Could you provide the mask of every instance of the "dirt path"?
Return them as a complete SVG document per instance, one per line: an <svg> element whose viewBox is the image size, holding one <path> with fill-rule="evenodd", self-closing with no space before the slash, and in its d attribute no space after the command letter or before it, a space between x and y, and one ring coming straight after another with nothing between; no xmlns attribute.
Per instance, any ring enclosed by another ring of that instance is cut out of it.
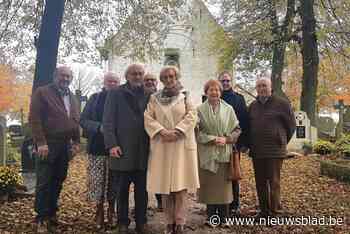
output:
<svg viewBox="0 0 350 234"><path fill-rule="evenodd" d="M338 221L343 221L343 225L279 225L275 226L257 225L233 225L230 229L216 228L209 228L203 225L205 218L205 211L204 206L195 202L195 197L191 196L189 202L188 226L187 230L189 234L220 233L350 233L350 185L338 182L327 177L319 176L319 165L313 157L299 157L285 161L282 174L282 204L288 212L290 217L298 217L300 222L302 215L305 219L309 217L315 222L315 218L327 217L338 218ZM74 159L70 166L68 178L65 183L60 202L61 208L59 215L60 220L59 233L95 233L94 226L94 210L92 205L86 202L85 198L86 188L85 184L86 172L86 161L84 156L79 156ZM23 198L0 206L0 233L33 233L33 219L35 214L32 208L33 198ZM246 217L252 217L256 211L255 185L251 162L248 158L244 156L242 163L244 178L241 183L241 196L242 214ZM155 211L155 201L154 196L150 194L149 225L154 233L162 233L164 223L163 214ZM131 228L135 227L133 222Z"/></svg>

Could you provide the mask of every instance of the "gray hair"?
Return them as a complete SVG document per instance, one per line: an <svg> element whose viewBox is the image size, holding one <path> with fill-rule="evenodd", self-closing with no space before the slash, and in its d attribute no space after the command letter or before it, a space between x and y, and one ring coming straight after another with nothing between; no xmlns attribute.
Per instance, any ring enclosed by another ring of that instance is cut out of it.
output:
<svg viewBox="0 0 350 234"><path fill-rule="evenodd" d="M127 76L131 70L137 67L141 67L144 73L145 73L145 68L144 64L140 63L132 63L134 64L130 64L127 68L124 75L126 79L127 77Z"/></svg>
<svg viewBox="0 0 350 234"><path fill-rule="evenodd" d="M57 66L54 71L53 76L54 79L56 79L58 71L62 69L66 69L70 71L72 78L73 76L73 72L71 68L69 66L65 65L59 65L61 66Z"/></svg>
<svg viewBox="0 0 350 234"><path fill-rule="evenodd" d="M103 77L104 79L108 77L108 78L112 78L116 80L120 81L120 77L115 73L113 72L106 72Z"/></svg>

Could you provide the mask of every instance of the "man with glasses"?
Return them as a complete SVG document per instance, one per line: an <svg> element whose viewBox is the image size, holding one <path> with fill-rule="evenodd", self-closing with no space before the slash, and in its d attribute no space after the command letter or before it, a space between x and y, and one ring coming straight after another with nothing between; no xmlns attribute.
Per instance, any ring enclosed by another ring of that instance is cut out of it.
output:
<svg viewBox="0 0 350 234"><path fill-rule="evenodd" d="M127 83L114 90L112 90L108 93L105 105L103 117L103 128L105 148L109 151L110 159L110 168L118 178L119 182L118 211L118 225L120 234L127 234L130 222L129 217L129 187L132 182L134 185L135 213L136 225L136 233L141 234L148 233L146 226L147 221L146 214L148 197L146 189L146 179L149 150L149 139L144 127L144 114L149 96L144 89L144 76L145 72L142 64L132 64L126 69L125 76Z"/></svg>
<svg viewBox="0 0 350 234"><path fill-rule="evenodd" d="M226 102L232 106L239 121L239 124L242 132L237 142L236 146L239 153L239 158L241 152L247 152L248 141L249 121L247 107L244 97L240 94L234 91L232 85L232 76L228 71L224 71L219 75L218 79L221 83L223 87L222 99ZM233 196L233 201L230 205L231 215L238 216L240 213L240 185L238 180L232 182Z"/></svg>

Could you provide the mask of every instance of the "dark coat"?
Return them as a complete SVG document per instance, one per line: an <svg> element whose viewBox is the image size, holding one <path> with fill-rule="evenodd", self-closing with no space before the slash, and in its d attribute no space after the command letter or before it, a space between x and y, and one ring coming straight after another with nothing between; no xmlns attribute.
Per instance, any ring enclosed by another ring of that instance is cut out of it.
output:
<svg viewBox="0 0 350 234"><path fill-rule="evenodd" d="M244 98L243 95L233 91L234 90L231 90L227 91L223 91L222 96L221 98L230 105L232 106L239 121L240 129L241 127L242 132L238 139L237 144L236 144L238 149L242 147L243 146L248 147L249 123L248 111L246 103Z"/></svg>
<svg viewBox="0 0 350 234"><path fill-rule="evenodd" d="M54 83L37 88L33 95L31 102L29 118L29 123L31 127L34 142L39 146L42 145L46 145L48 141L65 140L72 140L76 143L80 143L79 120L79 108L77 100L71 92L69 93L70 99L70 115L68 116L65 108L63 99Z"/></svg>
<svg viewBox="0 0 350 234"><path fill-rule="evenodd" d="M249 136L250 144L250 156L254 158L286 158L286 147L295 131L296 125L294 114L288 101L282 98L275 96L273 96L268 99L265 105L256 99L249 107L249 116L250 132Z"/></svg>
<svg viewBox="0 0 350 234"><path fill-rule="evenodd" d="M87 136L87 153L94 155L109 155L108 151L105 149L103 133L100 130L103 120L102 116L99 112L103 112L105 101L107 94L106 90L101 92L96 93L91 96L85 106L80 118L80 124L83 129L83 136Z"/></svg>
<svg viewBox="0 0 350 234"><path fill-rule="evenodd" d="M119 158L112 158L111 160L110 167L112 170L125 171L146 170L147 166L149 151L149 139L144 127L144 112L146 108L149 96L145 94L143 89L138 92L131 91L128 84L124 84L115 90L109 91L105 105L103 118L104 136L106 150L116 146L122 147L121 148L123 155Z"/></svg>

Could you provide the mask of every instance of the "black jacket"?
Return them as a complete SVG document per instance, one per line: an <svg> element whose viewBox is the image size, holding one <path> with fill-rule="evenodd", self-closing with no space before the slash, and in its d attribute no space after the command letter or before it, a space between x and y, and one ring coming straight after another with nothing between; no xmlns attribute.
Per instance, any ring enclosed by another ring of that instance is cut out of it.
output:
<svg viewBox="0 0 350 234"><path fill-rule="evenodd" d="M102 124L102 120L103 120L101 112L103 113L104 106L107 93L106 91L101 91L103 92L96 93L91 96L85 106L80 118L80 124L83 130L83 136L87 137L88 140L87 145L87 153L94 155L107 155L110 153L105 149L103 133L100 132L100 128Z"/></svg>
<svg viewBox="0 0 350 234"><path fill-rule="evenodd" d="M108 93L105 105L103 117L104 135L106 150L116 146L122 147L121 148L123 155L119 158L111 158L110 168L113 170L124 171L146 170L149 151L149 139L144 127L144 113L149 99L149 95L146 95L143 89L141 89L137 92L131 90L127 83Z"/></svg>
<svg viewBox="0 0 350 234"><path fill-rule="evenodd" d="M243 146L248 147L249 139L248 140L249 128L249 119L248 110L244 97L240 94L231 90L227 91L223 91L222 96L221 98L226 102L232 106L234 110L239 121L239 124L242 131L237 143L237 147L238 149L242 147Z"/></svg>

